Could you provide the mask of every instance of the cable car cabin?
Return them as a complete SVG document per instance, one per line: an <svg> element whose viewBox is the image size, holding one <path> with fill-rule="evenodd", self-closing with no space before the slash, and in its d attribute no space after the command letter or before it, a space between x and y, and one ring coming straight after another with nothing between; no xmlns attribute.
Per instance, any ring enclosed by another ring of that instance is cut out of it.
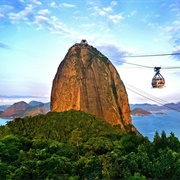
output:
<svg viewBox="0 0 180 180"><path fill-rule="evenodd" d="M153 78L152 81L152 87L155 88L160 88L164 87L165 83L165 79L163 77L160 73L160 71L161 67L154 67L154 70L156 73Z"/></svg>

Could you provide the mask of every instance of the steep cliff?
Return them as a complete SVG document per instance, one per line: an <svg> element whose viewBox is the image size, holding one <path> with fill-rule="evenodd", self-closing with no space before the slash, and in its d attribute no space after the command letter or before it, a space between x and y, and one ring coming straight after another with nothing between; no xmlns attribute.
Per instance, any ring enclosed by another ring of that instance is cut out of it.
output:
<svg viewBox="0 0 180 180"><path fill-rule="evenodd" d="M51 96L51 111L55 111L60 112L72 109L77 110L81 110L95 115L98 117L102 118L113 125L120 124L123 129L127 125L131 125L130 110L126 90L122 81L117 71L109 59L102 54L95 48L85 43L81 42L74 45L70 48L64 59L60 64L54 79L53 82Z"/></svg>

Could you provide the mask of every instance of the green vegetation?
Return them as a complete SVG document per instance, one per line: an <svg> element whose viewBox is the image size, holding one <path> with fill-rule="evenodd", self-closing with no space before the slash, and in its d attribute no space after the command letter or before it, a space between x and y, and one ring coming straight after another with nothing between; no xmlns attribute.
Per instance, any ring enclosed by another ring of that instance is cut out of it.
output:
<svg viewBox="0 0 180 180"><path fill-rule="evenodd" d="M4 126L0 126L0 179L66 179L70 180L89 179L122 179L133 180L138 179L142 180L149 179L179 179L180 175L180 142L172 132L168 138L163 130L160 136L157 132L152 143L147 138L139 137L132 133L126 134L120 130L119 126L114 127L104 121L84 112L71 110L63 113L57 113L51 112L46 115L39 115L34 117L18 118Z"/></svg>

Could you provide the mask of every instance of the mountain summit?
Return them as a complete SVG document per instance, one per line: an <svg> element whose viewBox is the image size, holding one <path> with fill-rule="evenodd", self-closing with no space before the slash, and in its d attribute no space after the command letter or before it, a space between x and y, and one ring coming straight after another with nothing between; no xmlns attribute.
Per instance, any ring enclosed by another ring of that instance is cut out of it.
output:
<svg viewBox="0 0 180 180"><path fill-rule="evenodd" d="M60 112L70 110L70 109L79 110L93 114L100 118L101 118L113 125L121 124L121 128L124 129L126 125L131 125L130 109L127 95L125 87L117 71L113 65L107 57L106 57L94 47L88 44L86 40L82 40L81 43L77 43L70 48L65 57L59 66L53 82L51 96L51 111Z"/></svg>

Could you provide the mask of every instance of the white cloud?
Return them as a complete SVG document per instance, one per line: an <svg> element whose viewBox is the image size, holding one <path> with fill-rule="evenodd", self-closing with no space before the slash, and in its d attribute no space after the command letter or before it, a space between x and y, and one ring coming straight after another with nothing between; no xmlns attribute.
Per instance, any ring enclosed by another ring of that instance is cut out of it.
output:
<svg viewBox="0 0 180 180"><path fill-rule="evenodd" d="M118 14L114 15L109 15L108 17L111 22L115 24L119 22L119 21L124 19L124 18L121 14Z"/></svg>
<svg viewBox="0 0 180 180"><path fill-rule="evenodd" d="M87 28L91 28L96 26L96 24L94 23L90 23L92 24L83 24L80 26Z"/></svg>
<svg viewBox="0 0 180 180"><path fill-rule="evenodd" d="M117 5L117 2L116 1L112 1L111 4L111 6L113 6Z"/></svg>
<svg viewBox="0 0 180 180"><path fill-rule="evenodd" d="M27 5L27 7L24 7L26 8L18 13L12 13L14 12L8 13L8 18L9 16L10 20L12 20L12 24L13 23L18 20L30 20L28 19L32 16L32 12L34 8L35 7L31 4Z"/></svg>
<svg viewBox="0 0 180 180"><path fill-rule="evenodd" d="M130 16L135 16L133 15L137 14L137 11L135 10L131 12Z"/></svg>
<svg viewBox="0 0 180 180"><path fill-rule="evenodd" d="M122 13L116 13L114 9L114 6L118 4L117 3L116 1L112 1L109 6L105 7L101 7L101 5L97 3L96 4L92 3L94 4L89 4L93 7L90 9L94 11L93 12L91 15L96 16L94 15L99 15L107 18L108 21L114 24L118 23L119 21L124 19L124 16L123 18ZM135 13L134 11L133 13Z"/></svg>
<svg viewBox="0 0 180 180"><path fill-rule="evenodd" d="M106 7L108 8L103 8L103 11L108 12L112 12L113 11L112 7Z"/></svg>
<svg viewBox="0 0 180 180"><path fill-rule="evenodd" d="M125 60L123 58L124 55L127 54L128 54L128 52L118 45L111 43L107 42L103 42L101 43L96 45L96 46L102 53L106 55L109 59L110 60L116 65L122 65Z"/></svg>
<svg viewBox="0 0 180 180"><path fill-rule="evenodd" d="M30 2L36 5L42 5L42 3L40 1L36 0L29 0Z"/></svg>
<svg viewBox="0 0 180 180"><path fill-rule="evenodd" d="M57 17L55 16L47 17L49 16L42 15L38 15L34 17L34 21L33 22L29 22L29 25L37 25L37 30L42 29L46 29L50 31L51 33L56 34L60 34L64 33L66 34L70 34L70 35L74 33L71 29L67 28L66 25L59 21Z"/></svg>
<svg viewBox="0 0 180 180"><path fill-rule="evenodd" d="M76 7L74 4L62 3L61 2L59 6L62 7L72 8Z"/></svg>
<svg viewBox="0 0 180 180"><path fill-rule="evenodd" d="M179 13L180 12L180 8L178 3L179 3L178 1L177 3L171 4L170 3L169 7L172 12L176 12Z"/></svg>
<svg viewBox="0 0 180 180"><path fill-rule="evenodd" d="M0 18L3 18L4 16L1 12L0 14Z"/></svg>
<svg viewBox="0 0 180 180"><path fill-rule="evenodd" d="M55 2L53 2L49 5L52 7L56 8L57 6Z"/></svg>
<svg viewBox="0 0 180 180"><path fill-rule="evenodd" d="M173 25L177 25L178 26L179 25L180 27L180 21L175 21L174 20Z"/></svg>
<svg viewBox="0 0 180 180"><path fill-rule="evenodd" d="M0 5L0 12L3 13L10 11L14 9L14 7L9 5Z"/></svg>
<svg viewBox="0 0 180 180"><path fill-rule="evenodd" d="M180 27L176 26L169 26L165 27L165 30L168 32L176 32L180 31Z"/></svg>
<svg viewBox="0 0 180 180"><path fill-rule="evenodd" d="M44 15L49 14L50 14L50 11L47 9L43 9L39 11L38 14Z"/></svg>

